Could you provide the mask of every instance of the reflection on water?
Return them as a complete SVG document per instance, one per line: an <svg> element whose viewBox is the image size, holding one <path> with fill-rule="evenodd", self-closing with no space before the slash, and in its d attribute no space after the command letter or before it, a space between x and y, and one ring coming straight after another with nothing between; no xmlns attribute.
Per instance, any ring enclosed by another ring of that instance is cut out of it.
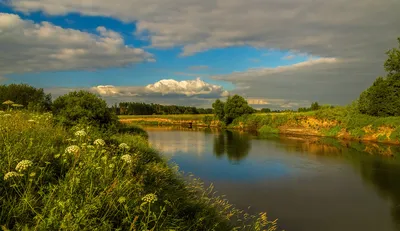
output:
<svg viewBox="0 0 400 231"><path fill-rule="evenodd" d="M392 146L341 141L334 139L324 139L313 137L292 137L278 136L262 139L243 133L228 131L195 131L186 129L176 130L149 130L150 142L180 166L183 171L193 173L207 183L213 182L217 190L237 206L244 209L251 205L251 212L267 211L272 218L279 218L281 228L288 230L381 230L385 231L400 230L400 164L398 160L400 151L398 146Z"/></svg>
<svg viewBox="0 0 400 231"><path fill-rule="evenodd" d="M232 161L236 161L237 162L245 158L248 154L251 148L251 144L249 135L242 133L235 132L229 131L222 131L214 136L214 154L218 157L222 157L223 155L227 155L228 159Z"/></svg>

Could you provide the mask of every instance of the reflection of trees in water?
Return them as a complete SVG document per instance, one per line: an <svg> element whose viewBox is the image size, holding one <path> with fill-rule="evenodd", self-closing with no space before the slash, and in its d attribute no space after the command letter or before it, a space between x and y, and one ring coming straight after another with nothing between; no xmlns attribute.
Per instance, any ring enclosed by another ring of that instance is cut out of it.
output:
<svg viewBox="0 0 400 231"><path fill-rule="evenodd" d="M364 180L371 184L378 192L382 197L389 198L392 203L391 211L392 217L396 224L397 229L400 230L400 182L399 184L400 176L400 167L399 163L395 163L388 161L383 161L376 158L372 158L369 160L358 163L361 174Z"/></svg>
<svg viewBox="0 0 400 231"><path fill-rule="evenodd" d="M247 156L251 148L251 141L248 135L230 131L223 131L215 135L214 140L214 154L218 157L222 157L225 153L229 160L236 161L238 162L243 159Z"/></svg>
<svg viewBox="0 0 400 231"><path fill-rule="evenodd" d="M400 230L400 164L399 157L395 158L388 156L400 153L400 147L373 143L363 143L324 138L322 139L314 137L287 137L281 136L276 147L281 147L290 153L305 153L317 156L325 156L343 158L350 162L352 166L358 170L363 180L373 187L381 197L389 199L392 205L391 210L392 219L395 223L398 230ZM283 143L286 145L281 145Z"/></svg>

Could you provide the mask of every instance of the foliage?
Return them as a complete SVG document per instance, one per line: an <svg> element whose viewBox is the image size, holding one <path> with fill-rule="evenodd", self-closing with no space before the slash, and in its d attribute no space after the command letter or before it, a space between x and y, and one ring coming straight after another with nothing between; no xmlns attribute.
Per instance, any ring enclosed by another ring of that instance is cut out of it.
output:
<svg viewBox="0 0 400 231"><path fill-rule="evenodd" d="M192 107L184 106L170 105L150 104L135 102L122 102L117 105L112 106L111 110L115 112L118 115L161 115L184 114L211 114L213 113L212 109L208 109Z"/></svg>
<svg viewBox="0 0 400 231"><path fill-rule="evenodd" d="M204 124L208 126L209 128L213 120L213 117L211 116L204 116L202 120Z"/></svg>
<svg viewBox="0 0 400 231"><path fill-rule="evenodd" d="M64 126L70 127L81 123L85 124L89 124L105 128L105 127L109 128L112 126L116 126L118 119L116 115L108 109L105 101L94 94L86 91L75 91L68 94L59 97L53 102L52 109L53 113L55 117L55 122L62 124Z"/></svg>
<svg viewBox="0 0 400 231"><path fill-rule="evenodd" d="M262 108L261 111L263 113L270 113L271 111L271 109L269 108Z"/></svg>
<svg viewBox="0 0 400 231"><path fill-rule="evenodd" d="M315 111L320 109L321 107L318 102L313 102L309 108L303 107L305 108L298 108L298 112L302 112Z"/></svg>
<svg viewBox="0 0 400 231"><path fill-rule="evenodd" d="M251 107L249 106L247 101L242 97L238 95L234 95L234 96L228 98L226 102L222 102L218 99L213 103L213 107L215 115L219 120L225 122L226 125L229 125L235 119L243 115L250 114L254 113L256 111Z"/></svg>
<svg viewBox="0 0 400 231"><path fill-rule="evenodd" d="M118 134L107 136L95 127L78 125L66 131L62 126L52 124L52 114L29 114L21 112L12 112L11 116L0 116L0 223L4 230L72 230L96 230L263 230L275 230L277 221L269 222L264 212L258 217L248 215L234 208L225 200L215 196L212 188L205 189L200 181L191 177L186 184L176 167L170 167L148 143L146 139L141 136L129 134Z"/></svg>
<svg viewBox="0 0 400 231"><path fill-rule="evenodd" d="M363 92L361 94L359 98L358 103L359 111L364 114L383 117L386 116L400 116L400 37L399 40L399 48L394 48L386 52L388 58L384 64L385 69L387 73L387 77L379 77L374 81L373 85Z"/></svg>
<svg viewBox="0 0 400 231"><path fill-rule="evenodd" d="M35 88L26 84L11 84L9 85L0 85L0 102L11 101L15 104L23 105L23 107L27 108L32 111L36 111L40 112L49 111L51 108L51 94L45 94L43 88ZM3 109L7 108L8 110L9 106L4 104Z"/></svg>
<svg viewBox="0 0 400 231"><path fill-rule="evenodd" d="M212 105L214 112L215 115L218 120L223 121L225 117L225 103L221 101L218 98Z"/></svg>

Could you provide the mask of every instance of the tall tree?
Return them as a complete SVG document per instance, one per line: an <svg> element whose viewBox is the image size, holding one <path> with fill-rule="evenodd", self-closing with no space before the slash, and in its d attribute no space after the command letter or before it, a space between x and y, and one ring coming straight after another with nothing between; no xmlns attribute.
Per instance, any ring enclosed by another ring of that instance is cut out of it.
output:
<svg viewBox="0 0 400 231"><path fill-rule="evenodd" d="M387 75L385 78L379 77L374 81L373 85L363 92L360 96L358 102L358 108L361 113L376 116L400 116L400 37L398 40L399 46L398 48L394 48L386 52L389 58L385 61L384 65Z"/></svg>
<svg viewBox="0 0 400 231"><path fill-rule="evenodd" d="M225 111L224 106L225 108L225 103L221 101L218 99L212 104L213 110L214 108L214 113L218 120L223 121L225 117Z"/></svg>

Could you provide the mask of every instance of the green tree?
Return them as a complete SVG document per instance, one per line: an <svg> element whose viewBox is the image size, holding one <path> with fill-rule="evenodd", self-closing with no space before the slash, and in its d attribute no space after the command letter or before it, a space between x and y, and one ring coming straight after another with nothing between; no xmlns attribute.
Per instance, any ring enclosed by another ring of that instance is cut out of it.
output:
<svg viewBox="0 0 400 231"><path fill-rule="evenodd" d="M261 111L263 113L270 113L271 111L271 109L267 108L262 108Z"/></svg>
<svg viewBox="0 0 400 231"><path fill-rule="evenodd" d="M0 103L8 100L12 101L16 104L22 105L32 111L47 111L51 109L51 94L45 94L43 88L35 88L29 85L25 84L12 84L8 85L0 85Z"/></svg>
<svg viewBox="0 0 400 231"><path fill-rule="evenodd" d="M320 104L319 106L318 102L313 102L311 105L311 109L310 107L311 111L314 111L320 109Z"/></svg>
<svg viewBox="0 0 400 231"><path fill-rule="evenodd" d="M228 97L227 102L226 102L224 107L225 117L225 122L226 124L230 124L233 120L243 115L248 114L252 114L255 110L247 104L249 103L242 97L238 95L235 95L231 97Z"/></svg>
<svg viewBox="0 0 400 231"><path fill-rule="evenodd" d="M218 99L212 104L213 110L214 108L214 113L217 119L221 121L223 121L225 117L225 111L224 106L225 108L225 103L221 101Z"/></svg>
<svg viewBox="0 0 400 231"><path fill-rule="evenodd" d="M75 91L68 94L59 97L53 102L52 109L54 116L55 121L64 125L65 126L73 126L81 123L90 124L95 126L99 126L105 128L109 127L118 123L118 119L115 113L108 109L105 101L94 94L86 91Z"/></svg>
<svg viewBox="0 0 400 231"><path fill-rule="evenodd" d="M362 92L358 100L358 108L361 113L370 115L375 116L400 116L400 37L398 40L399 44L399 48L394 48L386 52L389 58L385 61L384 66L387 73L387 77L378 77L374 82L371 87L366 90Z"/></svg>

